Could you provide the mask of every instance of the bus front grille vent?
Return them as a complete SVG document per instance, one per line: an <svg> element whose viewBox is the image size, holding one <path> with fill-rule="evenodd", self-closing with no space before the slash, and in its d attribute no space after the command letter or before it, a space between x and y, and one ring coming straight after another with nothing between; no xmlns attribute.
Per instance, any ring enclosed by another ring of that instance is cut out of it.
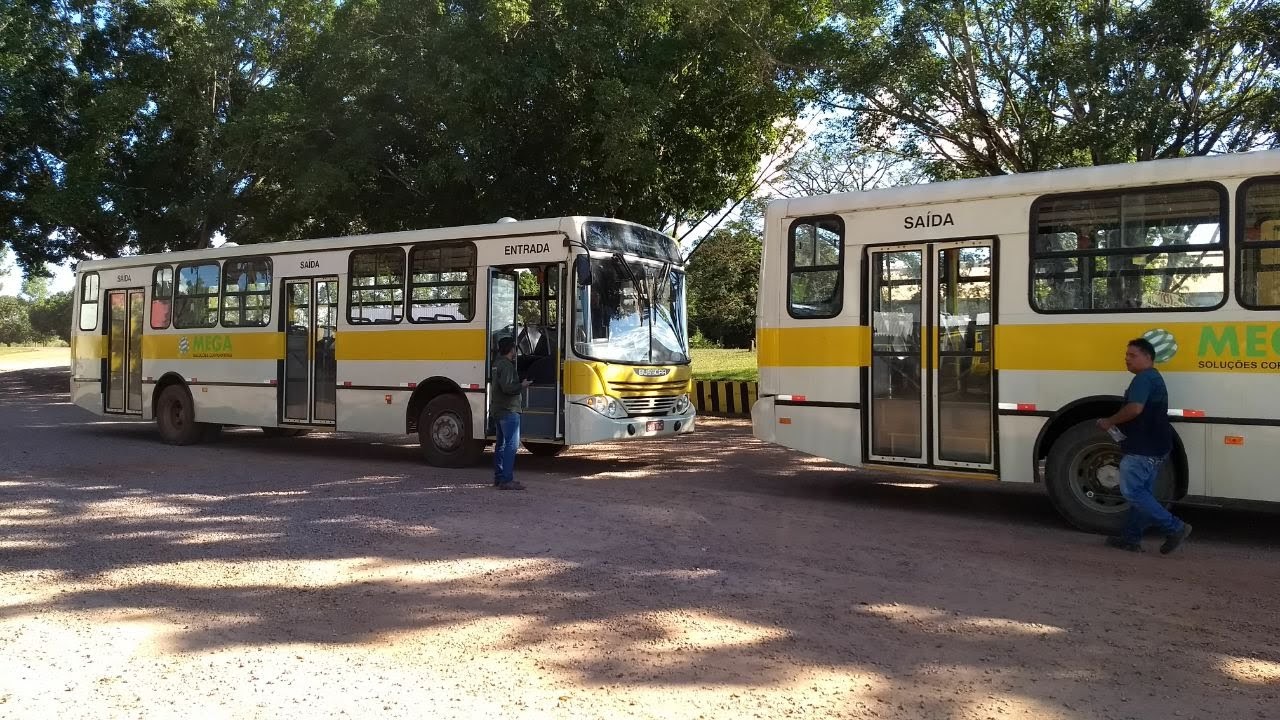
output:
<svg viewBox="0 0 1280 720"><path fill-rule="evenodd" d="M666 415L671 413L675 405L677 398L673 397L642 397L638 398L623 398L622 402L629 416L634 417Z"/></svg>

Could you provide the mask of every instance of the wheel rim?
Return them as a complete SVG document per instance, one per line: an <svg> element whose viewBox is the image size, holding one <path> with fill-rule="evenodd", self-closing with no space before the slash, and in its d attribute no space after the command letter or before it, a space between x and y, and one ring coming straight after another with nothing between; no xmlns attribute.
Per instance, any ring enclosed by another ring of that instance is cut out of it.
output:
<svg viewBox="0 0 1280 720"><path fill-rule="evenodd" d="M171 399L167 404L166 413L171 428L175 431L180 431L183 429L182 406L180 402Z"/></svg>
<svg viewBox="0 0 1280 720"><path fill-rule="evenodd" d="M434 417L431 426L431 435L432 441L436 448L443 451L450 452L457 450L461 444L464 432L464 425L462 420L456 413L446 412Z"/></svg>
<svg viewBox="0 0 1280 720"><path fill-rule="evenodd" d="M1128 506L1120 491L1119 463L1122 456L1113 444L1099 443L1084 447L1071 461L1069 472L1070 487L1074 498L1082 505L1094 511L1109 514L1124 512Z"/></svg>

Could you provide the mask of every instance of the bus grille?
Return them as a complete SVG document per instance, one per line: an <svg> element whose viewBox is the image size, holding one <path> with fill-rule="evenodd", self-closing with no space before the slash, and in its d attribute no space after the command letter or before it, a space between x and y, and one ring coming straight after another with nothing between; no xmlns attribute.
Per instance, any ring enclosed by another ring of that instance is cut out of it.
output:
<svg viewBox="0 0 1280 720"><path fill-rule="evenodd" d="M664 415L670 414L674 408L677 397L641 397L639 398L623 398L622 402L630 417Z"/></svg>

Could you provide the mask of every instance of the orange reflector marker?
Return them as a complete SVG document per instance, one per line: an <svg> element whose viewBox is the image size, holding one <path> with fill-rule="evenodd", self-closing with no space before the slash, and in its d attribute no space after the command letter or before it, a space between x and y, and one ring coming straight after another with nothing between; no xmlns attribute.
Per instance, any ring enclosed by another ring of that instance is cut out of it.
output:
<svg viewBox="0 0 1280 720"><path fill-rule="evenodd" d="M1245 443L1245 438L1242 436L1229 435L1224 437L1224 445L1243 446Z"/></svg>
<svg viewBox="0 0 1280 720"><path fill-rule="evenodd" d="M778 420L779 424L788 425L792 424L792 419L789 417L779 417Z"/></svg>

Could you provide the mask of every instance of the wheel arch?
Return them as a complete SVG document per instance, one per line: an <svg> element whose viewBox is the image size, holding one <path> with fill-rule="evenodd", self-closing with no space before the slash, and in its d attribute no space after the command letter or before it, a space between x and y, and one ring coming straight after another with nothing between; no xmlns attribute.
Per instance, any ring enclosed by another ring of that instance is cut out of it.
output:
<svg viewBox="0 0 1280 720"><path fill-rule="evenodd" d="M448 394L456 394L466 400L466 396L459 384L448 378L440 376L434 376L424 380L418 384L411 396L406 410L405 425L407 435L417 432L418 419L422 411L434 398Z"/></svg>
<svg viewBox="0 0 1280 720"><path fill-rule="evenodd" d="M170 371L161 376L155 383L153 387L151 399L151 418L157 417L158 403L160 397L164 390L171 386L176 385L181 386L188 394L192 399L193 416L195 410L194 397L186 381L182 376L175 372Z"/></svg>
<svg viewBox="0 0 1280 720"><path fill-rule="evenodd" d="M1109 416L1119 410L1123 403L1123 397L1114 395L1096 395L1077 399L1064 406L1047 419L1036 438L1032 461L1032 475L1036 483L1042 483L1043 479L1039 470L1041 462L1047 459L1054 443L1070 428L1083 421ZM1173 448L1170 459L1175 469L1175 500L1180 499L1186 495L1188 488L1188 463L1183 443L1175 427L1173 433Z"/></svg>

